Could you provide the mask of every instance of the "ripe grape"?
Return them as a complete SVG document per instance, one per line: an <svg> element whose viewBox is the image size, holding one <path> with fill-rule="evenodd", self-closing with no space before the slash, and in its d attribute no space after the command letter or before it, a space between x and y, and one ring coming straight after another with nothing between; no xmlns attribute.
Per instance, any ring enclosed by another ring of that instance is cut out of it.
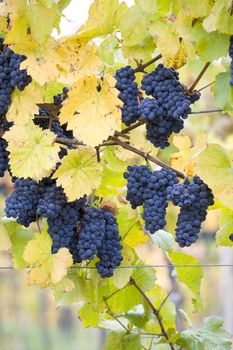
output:
<svg viewBox="0 0 233 350"><path fill-rule="evenodd" d="M171 186L171 187L178 183L177 175L169 169L164 168L155 172L150 176L150 180L148 184L146 189L147 197L145 200L143 208L143 218L145 222L145 229L149 231L150 233L154 233L160 229L163 229L166 224L165 215L166 217L167 199L167 188Z"/></svg>
<svg viewBox="0 0 233 350"><path fill-rule="evenodd" d="M115 268L119 266L122 260L122 252L121 254L122 246L119 240L121 240L117 223L115 216L110 212L102 210L103 216L105 223L104 237L102 243L98 249L98 253L97 255L100 260L96 265L98 272L102 278L111 277Z"/></svg>
<svg viewBox="0 0 233 350"><path fill-rule="evenodd" d="M105 223L102 209L91 207L86 209L82 217L80 222L81 226L81 229L79 233L79 239L78 244L79 250L79 254L82 260L93 260L95 255L96 255L99 248L101 247L103 239L104 239Z"/></svg>
<svg viewBox="0 0 233 350"><path fill-rule="evenodd" d="M232 232L229 236L229 238L233 243L233 234Z"/></svg>
<svg viewBox="0 0 233 350"><path fill-rule="evenodd" d="M66 203L57 214L57 216L53 216L48 218L48 232L51 237L53 242L52 249L52 253L56 253L60 248L65 247L72 250L72 240L75 234L77 234L77 223L80 219L80 208L83 204L83 199L70 203Z"/></svg>
<svg viewBox="0 0 233 350"><path fill-rule="evenodd" d="M1 138L0 139L0 177L3 177L6 170L8 170L9 158L9 152L7 150L7 143L5 139Z"/></svg>
<svg viewBox="0 0 233 350"><path fill-rule="evenodd" d="M122 120L125 124L129 126L137 120L139 116L139 112L138 108L139 104L138 99L138 86L135 80L135 75L134 71L130 66L126 66L121 68L116 71L116 75L115 77L117 81L116 88L120 91L119 98L123 101L122 116Z"/></svg>
<svg viewBox="0 0 233 350"><path fill-rule="evenodd" d="M154 99L149 99L147 98L142 101L139 107L141 118L147 122L146 129L147 127L147 139L153 143L157 147L166 148L169 144L168 138L173 132L178 133L183 128L184 122L183 120L186 119L191 111L190 105L200 98L200 92L194 92L188 95L185 92L185 88L179 81L179 74L174 68L166 68L161 64L159 64L154 71L144 76L142 80L142 88L147 95L151 95Z"/></svg>
<svg viewBox="0 0 233 350"><path fill-rule="evenodd" d="M186 182L181 185L175 185L172 190L170 189L167 191L170 192L168 196L172 201L174 205L180 206L180 212L178 216L176 231L176 240L180 247L190 246L193 243L197 241L202 222L205 220L207 213L207 208L214 203L212 191L198 176L194 176L192 184Z"/></svg>
<svg viewBox="0 0 233 350"><path fill-rule="evenodd" d="M37 207L37 214L45 218L49 218L57 217L61 210L64 205L67 204L67 199L62 188L61 187L57 187L55 183L48 182L47 184L42 183L40 186L40 196L39 201Z"/></svg>
<svg viewBox="0 0 233 350"><path fill-rule="evenodd" d="M0 51L0 116L4 116L7 112L11 101L11 94L16 86L21 92L32 80L31 76L28 75L25 69L21 70L20 65L26 58L25 56L19 55L15 53L9 48L7 47L5 51ZM2 39L1 42L2 44Z"/></svg>
<svg viewBox="0 0 233 350"><path fill-rule="evenodd" d="M30 223L36 221L36 209L38 204L39 198L39 187L36 181L30 179L26 179L18 178L15 182L15 189L11 194L6 200L5 212L7 217L11 217L15 218L18 223L28 227Z"/></svg>
<svg viewBox="0 0 233 350"><path fill-rule="evenodd" d="M145 199L145 189L147 186L150 180L151 172L148 167L144 166L128 166L127 170L128 171L124 173L124 178L127 179L127 194L126 198L130 203L133 209L143 204Z"/></svg>
<svg viewBox="0 0 233 350"><path fill-rule="evenodd" d="M166 110L160 106L158 101L156 99L146 98L140 104L139 108L141 119L146 121L146 132L147 130L146 138L156 147L164 148L169 146L168 138L171 136L172 132L178 133L183 127L184 123L183 118L175 118L167 114Z"/></svg>

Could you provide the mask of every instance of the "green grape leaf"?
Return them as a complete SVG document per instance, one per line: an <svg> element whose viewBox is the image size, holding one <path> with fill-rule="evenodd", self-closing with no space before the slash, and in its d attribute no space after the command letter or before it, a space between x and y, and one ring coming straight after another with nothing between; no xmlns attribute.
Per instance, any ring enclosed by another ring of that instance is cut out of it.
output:
<svg viewBox="0 0 233 350"><path fill-rule="evenodd" d="M196 160L196 170L198 174L208 185L212 190L216 198L222 203L229 208L233 209L233 171L230 160L226 151L220 146L216 144L210 144L207 149L199 154Z"/></svg>
<svg viewBox="0 0 233 350"><path fill-rule="evenodd" d="M49 82L51 83L47 84L45 89L44 96L45 103L52 103L54 102L53 97L57 94L61 92L62 90L66 85L62 83L58 82Z"/></svg>
<svg viewBox="0 0 233 350"><path fill-rule="evenodd" d="M216 0L214 3L209 15L204 19L203 24L204 29L208 32L217 31L231 35L233 32L233 27L232 14L230 13L232 4L231 1L227 0Z"/></svg>
<svg viewBox="0 0 233 350"><path fill-rule="evenodd" d="M100 35L112 33L117 26L120 20L127 9L126 3L119 4L118 0L110 0L112 1L104 0L95 0L91 6L89 10L89 14L87 22L79 29L75 37L82 38L80 37L91 39L100 36Z"/></svg>
<svg viewBox="0 0 233 350"><path fill-rule="evenodd" d="M230 350L232 345L231 340L231 335L223 329L223 321L220 317L211 316L204 319L204 323L201 329L192 329L181 332L181 337L178 342L179 345L184 346L188 350L204 350L208 348L208 350L216 349L217 350Z"/></svg>
<svg viewBox="0 0 233 350"><path fill-rule="evenodd" d="M59 10L58 5L54 4L48 10L47 6L32 1L28 4L27 9L28 23L30 27L32 37L40 44L45 43L49 38L53 28L58 27L59 29L60 14ZM40 18L40 25L38 29L38 18Z"/></svg>
<svg viewBox="0 0 233 350"><path fill-rule="evenodd" d="M27 267L27 264L23 257L23 254L26 246L28 242L32 239L33 235L33 233L29 230L23 229L19 229L21 230L15 232L11 235L12 249L11 247L12 259L14 268L19 269L23 269Z"/></svg>
<svg viewBox="0 0 233 350"><path fill-rule="evenodd" d="M126 312L135 306L139 304L141 304L142 300L141 296L134 286L130 285L129 285L120 290L109 299L108 302L110 308L113 313L119 313Z"/></svg>
<svg viewBox="0 0 233 350"><path fill-rule="evenodd" d="M233 210L231 210L227 208L222 208L221 211L220 220L219 225L220 227L216 234L216 245L219 246L224 246L233 247L233 243L229 238L230 235L233 234Z"/></svg>
<svg viewBox="0 0 233 350"><path fill-rule="evenodd" d="M221 33L215 32L214 32L207 34L204 30L203 33L200 37L197 44L197 52L201 59L205 61L211 61L227 54L228 53L229 45L229 36Z"/></svg>
<svg viewBox="0 0 233 350"><path fill-rule="evenodd" d="M230 74L230 72L225 72L217 75L216 80L216 82L214 86L214 91L215 101L216 105L226 111L232 111L233 109L233 90L229 83L230 79L231 79Z"/></svg>
<svg viewBox="0 0 233 350"><path fill-rule="evenodd" d="M98 187L101 181L102 169L102 165L97 162L95 152L91 149L87 149L83 148L69 151L67 156L64 157L61 165L58 169L53 176L53 178L57 178L57 185L62 186L69 200L73 201L85 195L86 194L90 194L92 190Z"/></svg>
<svg viewBox="0 0 233 350"><path fill-rule="evenodd" d="M115 349L122 350L141 350L140 335L134 334L128 334L112 332L108 336L104 350L117 350Z"/></svg>
<svg viewBox="0 0 233 350"><path fill-rule="evenodd" d="M156 270L153 268L136 268L132 276L135 281L140 288L145 292L146 292L150 289L155 285L156 277ZM137 265L143 265L141 262Z"/></svg>
<svg viewBox="0 0 233 350"><path fill-rule="evenodd" d="M147 36L148 36L149 24L149 16L147 13L143 12L140 6L135 5L135 6L130 7L127 11L122 17L119 26L124 42L125 45L129 46L133 46L137 45L143 41L144 41Z"/></svg>
<svg viewBox="0 0 233 350"><path fill-rule="evenodd" d="M160 311L161 318L163 319L164 326L168 329L175 329L176 315L176 309L174 303L169 300L166 300L166 301L161 308ZM157 310L160 307L166 297L168 292L165 290L160 286L156 284L151 290L147 292L147 296L152 299L153 304ZM150 319L146 324L146 331L151 332L160 332L161 330L158 323L155 319Z"/></svg>
<svg viewBox="0 0 233 350"><path fill-rule="evenodd" d="M196 0L194 5L194 3L193 0L181 0L180 3L182 10L191 17L195 18L204 17L208 15L211 9L211 1L209 0Z"/></svg>
<svg viewBox="0 0 233 350"><path fill-rule="evenodd" d="M203 272L201 267L199 266L198 265L200 265L200 261L197 259L189 255L179 252L169 252L168 257L172 264L177 265L197 265L197 266L193 267L184 267L186 266L178 267L174 267L175 270L177 274L178 279L182 282L189 288L192 293L194 297L193 302L196 308L200 308L201 304L200 292L201 282L203 276Z"/></svg>
<svg viewBox="0 0 233 350"><path fill-rule="evenodd" d="M173 235L163 230L158 230L155 235L152 235L151 237L152 241L156 244L161 248L166 251L171 251L174 244L174 239Z"/></svg>
<svg viewBox="0 0 233 350"><path fill-rule="evenodd" d="M83 326L86 327L97 327L99 323L102 319L101 314L93 308L93 305L86 303L78 310L78 314Z"/></svg>

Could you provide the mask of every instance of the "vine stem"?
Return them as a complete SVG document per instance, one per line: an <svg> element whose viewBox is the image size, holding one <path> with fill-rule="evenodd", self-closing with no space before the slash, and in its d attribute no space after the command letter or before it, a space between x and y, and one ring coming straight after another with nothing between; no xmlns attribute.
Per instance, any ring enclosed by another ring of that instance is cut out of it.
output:
<svg viewBox="0 0 233 350"><path fill-rule="evenodd" d="M223 112L223 110L221 109L216 109L214 110L210 110L200 111L196 111L189 113L192 114L199 114L210 113Z"/></svg>
<svg viewBox="0 0 233 350"><path fill-rule="evenodd" d="M108 139L110 139L122 147L132 152L141 156L145 159L150 161L164 168L166 168L176 173L179 177L184 179L186 178L185 174L173 168L162 162L156 158L147 153L144 152L126 143L114 136L113 136Z"/></svg>
<svg viewBox="0 0 233 350"><path fill-rule="evenodd" d="M143 64L139 64L137 68L135 69L134 70L135 73L139 72L143 72L145 71L143 70L149 66L154 63L161 58L162 58L162 55L160 54L158 55L147 62Z"/></svg>
<svg viewBox="0 0 233 350"><path fill-rule="evenodd" d="M169 337L164 326L161 318L159 314L159 310L155 308L153 304L144 292L138 285L135 280L131 277L130 280L130 284L134 286L142 296L147 303L151 309L157 320L159 324L161 331L164 336L168 341L169 347L170 345L171 350L175 350L175 348L173 344L169 342Z"/></svg>
<svg viewBox="0 0 233 350"><path fill-rule="evenodd" d="M192 92L195 88L205 73L211 63L212 62L207 62L197 77L191 86L188 90L190 91L188 92Z"/></svg>

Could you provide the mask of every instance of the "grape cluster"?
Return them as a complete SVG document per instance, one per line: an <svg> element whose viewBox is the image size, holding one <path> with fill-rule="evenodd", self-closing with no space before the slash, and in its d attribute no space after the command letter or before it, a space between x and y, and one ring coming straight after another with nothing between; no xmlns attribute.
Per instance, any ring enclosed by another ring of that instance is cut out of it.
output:
<svg viewBox="0 0 233 350"><path fill-rule="evenodd" d="M34 222L36 219L36 209L39 199L39 188L37 182L33 180L29 179L24 179L20 178L15 181L15 190L11 194L6 200L5 207L5 212L7 217L11 217L15 218L18 223L28 227L30 223Z"/></svg>
<svg viewBox="0 0 233 350"><path fill-rule="evenodd" d="M11 94L16 86L21 92L32 80L31 76L28 75L25 69L21 70L20 65L27 57L14 53L8 46L5 50L0 52L0 116L4 116L7 112L11 101ZM1 44L3 44L3 40L4 39L0 38Z"/></svg>
<svg viewBox="0 0 233 350"><path fill-rule="evenodd" d="M157 171L151 172L147 166L129 166L124 176L127 180L127 200L129 200L133 209L134 209L138 206L143 205L143 216L145 223L145 228L151 233L153 233L160 229L164 228L166 224L165 218L167 205L167 187L171 187L178 183L178 180L176 174L168 169L162 169Z"/></svg>
<svg viewBox="0 0 233 350"><path fill-rule="evenodd" d="M164 168L158 171L152 172L144 166L129 166L127 171L124 175L128 182L127 187L127 198L130 202L133 209L143 204L143 216L145 223L145 228L152 234L159 230L164 228L166 224L166 210L169 200L176 206L181 207L177 222L176 233L176 240L181 247L189 246L196 241L201 227L201 223L205 220L207 213L207 208L214 203L212 191L209 188L198 176L193 176L193 184L186 179L183 184L179 184L176 174L171 170ZM140 179L144 180L140 183Z"/></svg>
<svg viewBox="0 0 233 350"><path fill-rule="evenodd" d="M120 242L121 238L120 239L119 231L116 219L112 213L107 211L103 210L103 215L105 222L104 238L103 239L97 255L100 260L96 265L98 271L101 277L105 278L106 277L112 277L114 269L120 265L123 258L121 253L122 247Z"/></svg>
<svg viewBox="0 0 233 350"><path fill-rule="evenodd" d="M87 208L84 214L81 219L81 229L79 235L79 239L78 243L79 249L79 254L82 260L93 260L95 255L96 255L99 248L101 247L104 236L105 226L105 222L102 211L101 209L91 207Z"/></svg>
<svg viewBox="0 0 233 350"><path fill-rule="evenodd" d="M176 174L168 169L165 168L158 171L155 171L151 174L150 181L145 191L147 194L147 198L145 201L143 208L143 216L145 223L145 228L152 234L159 230L164 228L166 224L165 215L166 217L166 209L168 205L167 202L167 187L173 186L178 183L178 180Z"/></svg>
<svg viewBox="0 0 233 350"><path fill-rule="evenodd" d="M168 139L173 132L177 133L184 127L184 119L186 119L191 111L190 105L200 98L200 92L193 93L189 96L185 94L184 86L179 81L179 74L174 68L166 68L160 63L153 72L144 76L142 80L142 88L146 94L152 96L153 98L147 98L142 101L139 108L141 118L147 122L146 128L147 130L147 139L157 147L164 148L169 145Z"/></svg>
<svg viewBox="0 0 233 350"><path fill-rule="evenodd" d="M122 114L122 121L128 126L137 121L139 117L139 110L138 93L139 93L137 84L135 81L135 77L134 70L130 66L126 66L121 68L116 71L116 75L115 77L117 81L116 88L120 91L119 98L123 101Z"/></svg>
<svg viewBox="0 0 233 350"><path fill-rule="evenodd" d="M176 230L176 240L180 247L188 247L193 243L197 241L202 222L206 219L207 212L207 208L214 203L212 191L209 188L198 176L193 176L193 183L186 183L179 185L173 186L175 187L167 190L170 192L169 197L172 201L174 205L178 205L181 209L178 218Z"/></svg>
<svg viewBox="0 0 233 350"><path fill-rule="evenodd" d="M128 171L124 173L124 178L127 179L127 194L126 198L130 203L132 208L134 209L144 203L145 195L145 189L148 185L150 180L151 174L151 172L148 167L144 166L128 166L127 171L128 169Z"/></svg>
<svg viewBox="0 0 233 350"><path fill-rule="evenodd" d="M169 116L164 108L161 107L156 99L145 98L141 103L139 108L141 119L147 122L146 125L146 132L147 132L146 136L149 141L156 147L160 147L162 149L169 146L168 138L171 136L172 132L178 133L184 127L184 122L182 118L174 118Z"/></svg>
<svg viewBox="0 0 233 350"><path fill-rule="evenodd" d="M232 85L233 87L233 35L231 35L230 38L229 54L229 55L231 59L230 68L230 76L231 74L230 85Z"/></svg>

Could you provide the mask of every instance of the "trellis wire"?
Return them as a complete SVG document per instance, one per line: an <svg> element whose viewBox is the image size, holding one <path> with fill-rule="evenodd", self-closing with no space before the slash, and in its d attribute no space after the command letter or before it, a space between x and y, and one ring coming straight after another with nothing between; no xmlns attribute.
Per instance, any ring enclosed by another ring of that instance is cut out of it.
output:
<svg viewBox="0 0 233 350"><path fill-rule="evenodd" d="M208 267L233 267L233 264L173 264L159 264L155 265L151 264L153 265L138 265L126 266L128 265L116 267L115 269L135 269L154 268L167 268L172 267L179 268L191 267L189 268ZM94 266L73 266L69 268L76 269L94 269L95 271L96 267ZM14 269L14 267L12 266L0 266L0 270ZM26 267L25 269L30 269L30 267Z"/></svg>

